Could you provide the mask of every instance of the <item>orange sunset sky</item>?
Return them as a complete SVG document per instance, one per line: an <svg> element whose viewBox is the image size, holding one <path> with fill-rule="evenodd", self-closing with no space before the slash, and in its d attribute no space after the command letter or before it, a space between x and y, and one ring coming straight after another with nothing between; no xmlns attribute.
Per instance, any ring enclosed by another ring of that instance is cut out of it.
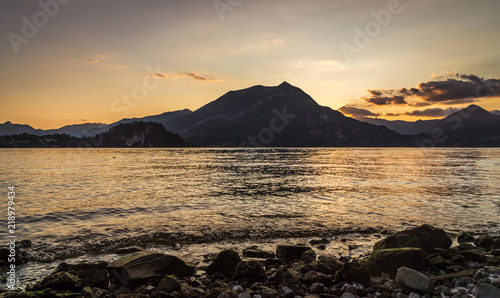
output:
<svg viewBox="0 0 500 298"><path fill-rule="evenodd" d="M283 80L301 88L319 103L350 115L410 120L440 118L474 102L488 110L500 110L500 31L500 1L440 0L436 1L410 0L339 1L335 0L187 0L183 1L77 0L5 0L0 2L0 123L7 121L47 129L87 122L110 123L126 117L140 117L187 108L194 110L232 90L245 88L254 85L279 85Z"/></svg>

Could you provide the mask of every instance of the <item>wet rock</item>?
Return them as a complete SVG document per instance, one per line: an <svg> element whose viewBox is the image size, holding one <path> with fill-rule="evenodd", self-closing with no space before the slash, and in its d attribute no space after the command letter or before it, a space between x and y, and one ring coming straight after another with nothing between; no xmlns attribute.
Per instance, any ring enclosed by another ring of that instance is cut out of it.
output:
<svg viewBox="0 0 500 298"><path fill-rule="evenodd" d="M238 298L252 298L252 295L248 292L243 292L244 293L240 293L238 296Z"/></svg>
<svg viewBox="0 0 500 298"><path fill-rule="evenodd" d="M111 284L116 284L133 287L150 282L154 284L158 283L165 275L174 275L180 278L186 277L191 275L195 272L195 267L186 263L177 257L160 253L144 251L142 252L138 252L126 257L121 258L112 262L107 268Z"/></svg>
<svg viewBox="0 0 500 298"><path fill-rule="evenodd" d="M500 289L491 285L486 284L482 284L477 288L476 293L476 298L496 298L500 297Z"/></svg>
<svg viewBox="0 0 500 298"><path fill-rule="evenodd" d="M309 242L312 245L325 245L330 243L330 241L325 238L321 238L323 239L314 239Z"/></svg>
<svg viewBox="0 0 500 298"><path fill-rule="evenodd" d="M238 294L236 292L232 291L227 291L219 295L218 296L217 298L238 298Z"/></svg>
<svg viewBox="0 0 500 298"><path fill-rule="evenodd" d="M222 272L225 276L230 277L233 275L237 266L241 261L241 259L239 255L236 251L232 250L225 250L220 252L214 260L206 269L207 275L212 275L217 272Z"/></svg>
<svg viewBox="0 0 500 298"><path fill-rule="evenodd" d="M327 285L332 285L333 283L333 275L327 275L319 272L313 271L312 271L305 274L304 274L303 278L303 282L308 285L311 285L315 283L321 283Z"/></svg>
<svg viewBox="0 0 500 298"><path fill-rule="evenodd" d="M458 234L456 238L458 243L470 243L474 241L474 236L471 234L466 232L462 232Z"/></svg>
<svg viewBox="0 0 500 298"><path fill-rule="evenodd" d="M475 250L480 249L472 244L468 243L461 243L455 248L458 249L461 253L462 251L471 250Z"/></svg>
<svg viewBox="0 0 500 298"><path fill-rule="evenodd" d="M428 225L424 225L411 229L398 232L376 243L373 248L374 252L384 249L396 248L413 247L422 249L425 253L432 253L434 248L448 249L451 245L452 241L446 234L444 230Z"/></svg>
<svg viewBox="0 0 500 298"><path fill-rule="evenodd" d="M355 282L361 284L366 287L370 284L370 274L366 267L362 265L355 261L344 264L341 269L336 272L335 277L336 282L342 282L342 281L350 283Z"/></svg>
<svg viewBox="0 0 500 298"><path fill-rule="evenodd" d="M414 290L421 291L429 293L433 291L433 285L429 277L417 271L406 267L402 267L397 270L396 278L395 281L396 283Z"/></svg>
<svg viewBox="0 0 500 298"><path fill-rule="evenodd" d="M313 283L310 287L310 292L313 293L319 294L324 292L325 288L325 285L321 283Z"/></svg>
<svg viewBox="0 0 500 298"><path fill-rule="evenodd" d="M498 256L487 256L486 260L486 264L490 266L500 265L500 257Z"/></svg>
<svg viewBox="0 0 500 298"><path fill-rule="evenodd" d="M83 288L83 287L79 278L73 274L68 272L53 272L48 276L31 287L27 290L33 291L37 291L46 289L59 290L64 290L74 292L80 292Z"/></svg>
<svg viewBox="0 0 500 298"><path fill-rule="evenodd" d="M438 268L445 268L449 265L451 265L438 253L433 253L435 254L431 254L426 257L425 258L426 263L430 266L434 266Z"/></svg>
<svg viewBox="0 0 500 298"><path fill-rule="evenodd" d="M294 293L294 291L290 288L286 286L280 286L278 290L278 293L279 297L293 297Z"/></svg>
<svg viewBox="0 0 500 298"><path fill-rule="evenodd" d="M341 298L357 298L354 294L347 292L342 294Z"/></svg>
<svg viewBox="0 0 500 298"><path fill-rule="evenodd" d="M279 269L269 278L274 281L278 284L282 284L291 287L295 286L299 286L302 284L303 276L302 274L292 269L283 267Z"/></svg>
<svg viewBox="0 0 500 298"><path fill-rule="evenodd" d="M490 249L493 243L494 237L486 235L482 235L484 236L480 236L474 240L474 244L478 247L488 250Z"/></svg>
<svg viewBox="0 0 500 298"><path fill-rule="evenodd" d="M490 252L491 255L496 256L500 256L500 249L492 249Z"/></svg>
<svg viewBox="0 0 500 298"><path fill-rule="evenodd" d="M276 290L269 287L262 286L254 293L257 295L260 295L260 297L265 298L271 298L278 297L278 293ZM254 298L255 296L255 295L253 296Z"/></svg>
<svg viewBox="0 0 500 298"><path fill-rule="evenodd" d="M22 240L16 243L17 247L20 249L28 249L32 247L32 241L27 239L23 240Z"/></svg>
<svg viewBox="0 0 500 298"><path fill-rule="evenodd" d="M466 288L469 286L467 285L473 284L475 283L474 279L470 277L459 277L455 282L455 288L462 287Z"/></svg>
<svg viewBox="0 0 500 298"><path fill-rule="evenodd" d="M235 285L237 286L232 287L232 291L239 293L245 292L244 291L244 290L242 286L239 285Z"/></svg>
<svg viewBox="0 0 500 298"><path fill-rule="evenodd" d="M80 279L82 286L87 286L101 288L107 288L109 283L108 273L106 270L107 264L106 262L92 263L68 264L62 261L57 267L54 272L70 272L75 275Z"/></svg>
<svg viewBox="0 0 500 298"><path fill-rule="evenodd" d="M274 258L275 256L276 255L272 252L269 252L258 249L258 247L257 246L253 246L243 250L243 257L252 258L263 258L261 259Z"/></svg>
<svg viewBox="0 0 500 298"><path fill-rule="evenodd" d="M143 249L137 246L130 246L126 247L120 248L115 251L116 254L126 254L133 253L141 251L143 251Z"/></svg>
<svg viewBox="0 0 500 298"><path fill-rule="evenodd" d="M339 261L336 257L332 256L319 256L318 259L310 264L313 271L322 272L320 273L329 274L333 274L341 268L342 268L343 264L343 263Z"/></svg>
<svg viewBox="0 0 500 298"><path fill-rule="evenodd" d="M257 261L241 261L237 266L234 273L233 280L241 281L256 282L258 281L263 282L267 280L267 276L261 264Z"/></svg>
<svg viewBox="0 0 500 298"><path fill-rule="evenodd" d="M15 245L13 249L13 253L14 251L16 256L15 259L15 264L18 265L24 264L28 262L28 256L26 252L20 249L19 245ZM12 263L8 262L9 256L11 253L11 249L2 247L1 249L0 247L0 267L8 266Z"/></svg>
<svg viewBox="0 0 500 298"><path fill-rule="evenodd" d="M469 250L463 251L462 250L461 255L463 255L467 261L479 262L483 263L486 262L487 257L483 251L476 249L472 249L474 250Z"/></svg>
<svg viewBox="0 0 500 298"><path fill-rule="evenodd" d="M301 259L304 263L310 263L316 260L317 256L316 252L314 251L315 250L309 249L302 254Z"/></svg>
<svg viewBox="0 0 500 298"><path fill-rule="evenodd" d="M306 246L298 246L282 245L278 245L276 251L276 257L282 261L287 262L295 261L300 259L303 253L310 249L310 247Z"/></svg>
<svg viewBox="0 0 500 298"><path fill-rule="evenodd" d="M167 275L163 277L163 278L160 282L156 288L155 292L154 297L159 297L161 291L162 292L169 293L177 290L181 288L181 284L180 283L175 277L170 275Z"/></svg>
<svg viewBox="0 0 500 298"><path fill-rule="evenodd" d="M418 248L398 248L394 249L387 249L377 250L368 257L362 260L362 262L372 274L387 273L391 275L394 275L398 269L403 266L417 270L422 270L425 268L425 264L422 251Z"/></svg>

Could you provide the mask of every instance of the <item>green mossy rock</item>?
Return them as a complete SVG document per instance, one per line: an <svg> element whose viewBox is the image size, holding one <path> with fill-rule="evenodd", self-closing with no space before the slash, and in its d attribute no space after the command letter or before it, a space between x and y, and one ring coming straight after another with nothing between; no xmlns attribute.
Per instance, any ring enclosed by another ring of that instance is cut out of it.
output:
<svg viewBox="0 0 500 298"><path fill-rule="evenodd" d="M370 273L374 274L387 273L393 276L396 274L398 268L405 266L406 267L417 270L422 270L425 268L424 253L420 248L414 248L410 247L408 248L398 248L377 250L368 257L362 260L361 263L366 266Z"/></svg>
<svg viewBox="0 0 500 298"><path fill-rule="evenodd" d="M220 252L214 260L206 269L207 274L210 276L216 272L220 272L229 277L233 276L237 266L242 260L237 252L233 250L225 250Z"/></svg>
<svg viewBox="0 0 500 298"><path fill-rule="evenodd" d="M232 279L241 282L246 281L251 283L256 282L263 282L267 281L267 276L264 269L261 264L257 261L241 261L237 266L234 275Z"/></svg>
<svg viewBox="0 0 500 298"><path fill-rule="evenodd" d="M397 248L413 247L422 249L425 252L429 254L434 252L434 248L448 249L451 245L452 241L446 234L444 230L428 225L423 225L415 228L402 231L396 233L376 243L373 248L374 252L384 249Z"/></svg>
<svg viewBox="0 0 500 298"><path fill-rule="evenodd" d="M177 257L156 252L142 251L116 260L109 264L107 268L111 284L115 284L131 288L150 282L156 284L166 275L174 275L179 278L190 276L195 272L195 266L186 263Z"/></svg>

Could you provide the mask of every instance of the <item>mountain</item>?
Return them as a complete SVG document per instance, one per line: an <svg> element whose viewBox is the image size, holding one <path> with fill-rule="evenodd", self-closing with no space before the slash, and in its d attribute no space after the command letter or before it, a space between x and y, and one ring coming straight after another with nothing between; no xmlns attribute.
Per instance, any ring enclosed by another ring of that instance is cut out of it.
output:
<svg viewBox="0 0 500 298"><path fill-rule="evenodd" d="M489 146L496 147L500 146L500 115L493 114L476 105L471 105L460 111L454 113L438 121L431 127L426 132L438 146L477 146L484 147Z"/></svg>
<svg viewBox="0 0 500 298"><path fill-rule="evenodd" d="M6 122L0 125L0 136L7 135L14 135L26 133L36 135L42 135L44 134L43 130L39 129L36 129L28 125L22 124L14 124L9 121Z"/></svg>
<svg viewBox="0 0 500 298"><path fill-rule="evenodd" d="M376 125L382 125L403 135L414 135L425 132L435 125L439 120L420 120L413 122L398 120L392 121L378 118L362 117L356 117L357 120L364 122L370 123Z"/></svg>
<svg viewBox="0 0 500 298"><path fill-rule="evenodd" d="M20 124L13 124L9 121L6 122L0 125L0 136L12 135L25 134L23 133L41 136L44 135L61 134L65 134L76 137L80 137L84 135L87 131L105 126L105 124L99 123L87 123L81 124L69 125L56 129L44 130L40 129L36 129L28 125Z"/></svg>
<svg viewBox="0 0 500 298"><path fill-rule="evenodd" d="M80 137L84 136L87 132L95 129L99 129L106 126L106 124L102 123L85 123L83 124L68 125L58 129L44 130L43 133L44 135L55 134L65 134L76 137Z"/></svg>
<svg viewBox="0 0 500 298"><path fill-rule="evenodd" d="M150 122L154 122L162 124L167 130L171 131L167 123L172 120L192 113L188 108L183 110L174 111L170 112L167 112L157 115L148 116L140 118L125 118L111 124L102 126L98 128L90 129L86 132L85 132L84 136L94 136L100 133L106 132L111 128L117 125L122 124L130 123L139 121Z"/></svg>
<svg viewBox="0 0 500 298"><path fill-rule="evenodd" d="M246 89L229 92L188 115L170 121L166 124L171 130L180 134L185 140L198 146L275 146L279 147L294 146L304 147L309 146L382 146L397 145L406 140L403 136L385 127L362 122L346 117L341 113L330 108L318 105L313 99L302 90L285 82L276 87L254 86Z"/></svg>
<svg viewBox="0 0 500 298"><path fill-rule="evenodd" d="M134 121L134 122L119 124L110 128L108 131L93 137L89 137L83 138L83 141L96 147L109 147L113 148L122 147L189 147L190 145L183 140L179 135L166 130L162 124L155 122Z"/></svg>
<svg viewBox="0 0 500 298"><path fill-rule="evenodd" d="M45 148L54 147L63 148L65 147L70 148L79 147L83 148L92 147L106 147L110 148L127 147L190 147L191 145L187 143L177 134L172 133L166 130L162 124L154 122L135 122L120 124L108 129L110 130L92 137L79 138L65 134L37 135L27 133L12 135L0 136L0 148Z"/></svg>

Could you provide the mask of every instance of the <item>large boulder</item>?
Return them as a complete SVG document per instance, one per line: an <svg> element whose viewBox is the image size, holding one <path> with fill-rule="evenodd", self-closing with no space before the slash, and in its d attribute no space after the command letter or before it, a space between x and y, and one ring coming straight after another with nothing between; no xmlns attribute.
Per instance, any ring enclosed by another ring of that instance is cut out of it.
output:
<svg viewBox="0 0 500 298"><path fill-rule="evenodd" d="M335 272L342 268L343 264L343 263L339 261L336 257L332 256L320 256L318 259L310 264L314 272L315 271L320 272L326 274L335 274Z"/></svg>
<svg viewBox="0 0 500 298"><path fill-rule="evenodd" d="M433 285L429 277L415 270L405 267L400 267L397 271L395 282L400 285L407 287L411 289L425 292L430 293L433 291Z"/></svg>
<svg viewBox="0 0 500 298"><path fill-rule="evenodd" d="M53 272L43 279L27 289L27 290L32 291L38 291L46 289L59 290L69 291L76 292L80 292L83 288L83 287L79 278L73 274L68 272Z"/></svg>
<svg viewBox="0 0 500 298"><path fill-rule="evenodd" d="M261 264L257 261L241 261L237 266L234 275L232 279L241 282L246 281L251 283L254 282L263 282L267 281L267 277L264 269Z"/></svg>
<svg viewBox="0 0 500 298"><path fill-rule="evenodd" d="M252 246L243 250L243 257L252 258L263 258L261 259L274 258L275 256L276 255L272 252L264 251L260 249L256 246Z"/></svg>
<svg viewBox="0 0 500 298"><path fill-rule="evenodd" d="M452 245L452 240L447 236L445 231L441 229L425 224L424 225L414 228L398 232L374 244L373 251L375 252L383 249L396 248L413 247L422 249L425 253L432 253L434 248L448 249Z"/></svg>
<svg viewBox="0 0 500 298"><path fill-rule="evenodd" d="M307 251L311 249L311 247L307 246L300 246L282 245L278 245L276 251L276 257L282 261L286 262L297 261L295 260L300 260L303 254Z"/></svg>
<svg viewBox="0 0 500 298"><path fill-rule="evenodd" d="M62 261L57 267L54 272L69 272L73 274L80 279L82 286L87 286L100 288L104 289L108 287L109 282L108 273L106 270L107 262L91 263L69 264Z"/></svg>
<svg viewBox="0 0 500 298"><path fill-rule="evenodd" d="M366 267L362 264L358 263L357 261L352 261L354 262L345 263L342 268L337 271L335 275L335 279L337 283L344 282L351 283L355 282L361 284L366 287L370 284L370 274Z"/></svg>
<svg viewBox="0 0 500 298"><path fill-rule="evenodd" d="M116 284L128 287L134 287L151 282L154 284L158 283L165 275L174 275L180 278L192 275L195 271L195 267L186 263L177 257L155 252L141 251L114 261L108 265L107 269L110 278L111 284Z"/></svg>
<svg viewBox="0 0 500 298"><path fill-rule="evenodd" d="M170 275L165 275L158 285L155 290L154 297L159 297L161 292L169 293L177 290L181 288L181 285L179 281L174 277Z"/></svg>
<svg viewBox="0 0 500 298"><path fill-rule="evenodd" d="M207 274L211 276L212 275L217 272L222 272L225 276L230 277L233 275L237 266L242 260L237 252L233 250L225 250L220 252L214 260L206 269Z"/></svg>
<svg viewBox="0 0 500 298"><path fill-rule="evenodd" d="M302 282L303 276L301 273L289 268L283 267L281 267L272 275L270 279L276 282L277 284L281 284L292 287L293 286L300 286Z"/></svg>
<svg viewBox="0 0 500 298"><path fill-rule="evenodd" d="M484 283L480 285L479 286L476 290L477 292L475 297L480 298L496 298L500 297L500 289L494 286L487 284Z"/></svg>
<svg viewBox="0 0 500 298"><path fill-rule="evenodd" d="M403 266L418 270L423 270L425 267L424 254L420 248L409 248L398 248L377 250L368 257L362 260L362 262L372 274L387 273L391 275L395 275L398 268Z"/></svg>

